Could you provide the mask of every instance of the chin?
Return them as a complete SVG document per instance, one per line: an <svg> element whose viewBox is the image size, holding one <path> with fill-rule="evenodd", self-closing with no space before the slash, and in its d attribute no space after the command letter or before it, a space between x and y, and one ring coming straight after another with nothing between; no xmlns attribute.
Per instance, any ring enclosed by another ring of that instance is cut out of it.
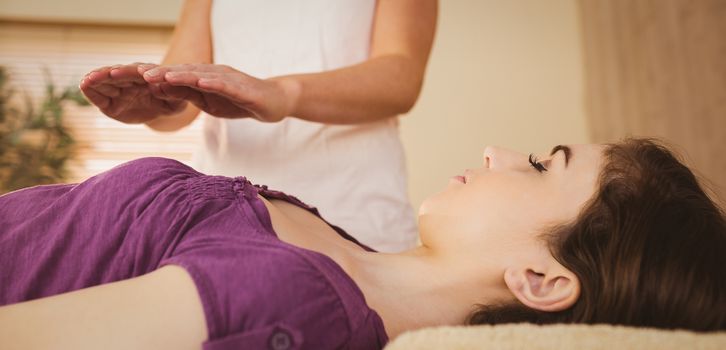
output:
<svg viewBox="0 0 726 350"><path fill-rule="evenodd" d="M420 216L427 214L430 210L431 206L431 197L427 197L429 198L424 199L418 209L418 211L417 215Z"/></svg>
<svg viewBox="0 0 726 350"><path fill-rule="evenodd" d="M433 195L435 196L430 196L423 200L421 204L418 209L418 215L419 217L425 215L434 213L439 206L440 208L440 204L438 199L437 201L437 195Z"/></svg>

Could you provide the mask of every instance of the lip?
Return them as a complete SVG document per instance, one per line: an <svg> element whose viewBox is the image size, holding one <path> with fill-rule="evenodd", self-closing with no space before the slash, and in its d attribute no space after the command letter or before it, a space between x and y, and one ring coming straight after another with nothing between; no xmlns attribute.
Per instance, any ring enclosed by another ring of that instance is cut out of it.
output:
<svg viewBox="0 0 726 350"><path fill-rule="evenodd" d="M464 176L456 175L458 176L454 176L451 178L462 183L466 184L466 178Z"/></svg>

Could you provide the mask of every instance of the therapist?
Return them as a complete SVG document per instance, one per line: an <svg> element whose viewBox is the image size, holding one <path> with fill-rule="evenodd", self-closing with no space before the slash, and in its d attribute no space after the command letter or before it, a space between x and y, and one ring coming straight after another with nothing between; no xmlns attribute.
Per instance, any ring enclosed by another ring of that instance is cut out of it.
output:
<svg viewBox="0 0 726 350"><path fill-rule="evenodd" d="M203 173L231 176L245 175L252 181L264 182L274 189L290 193L317 207L328 221L342 228L363 243L383 252L394 252L411 248L416 244L417 230L414 214L408 199L405 159L398 131L398 115L408 112L414 105L420 92L436 26L437 0L214 0L186 0L162 65L136 64L105 67L90 72L81 82L81 91L107 115L124 123L144 123L156 131L175 131L187 126L199 116L203 118L203 142L194 157L193 166Z"/></svg>

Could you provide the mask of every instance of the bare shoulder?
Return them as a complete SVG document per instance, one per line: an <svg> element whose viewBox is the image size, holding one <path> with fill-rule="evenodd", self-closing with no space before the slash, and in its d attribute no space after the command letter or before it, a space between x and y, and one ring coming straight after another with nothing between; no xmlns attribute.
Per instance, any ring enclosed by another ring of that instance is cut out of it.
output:
<svg viewBox="0 0 726 350"><path fill-rule="evenodd" d="M208 337L202 304L192 279L184 269L178 266L166 266L153 272L136 278L88 288L41 299L0 307L0 348L35 349L77 349L81 348L128 349L201 349L201 344Z"/></svg>

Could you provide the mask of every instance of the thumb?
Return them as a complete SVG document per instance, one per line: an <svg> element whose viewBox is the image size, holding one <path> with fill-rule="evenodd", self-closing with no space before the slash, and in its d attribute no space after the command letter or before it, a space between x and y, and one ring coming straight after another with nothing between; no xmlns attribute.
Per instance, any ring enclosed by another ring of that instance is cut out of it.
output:
<svg viewBox="0 0 726 350"><path fill-rule="evenodd" d="M159 66L159 65L151 63L142 63L137 66L137 72L141 75L142 75L147 71L154 68Z"/></svg>

